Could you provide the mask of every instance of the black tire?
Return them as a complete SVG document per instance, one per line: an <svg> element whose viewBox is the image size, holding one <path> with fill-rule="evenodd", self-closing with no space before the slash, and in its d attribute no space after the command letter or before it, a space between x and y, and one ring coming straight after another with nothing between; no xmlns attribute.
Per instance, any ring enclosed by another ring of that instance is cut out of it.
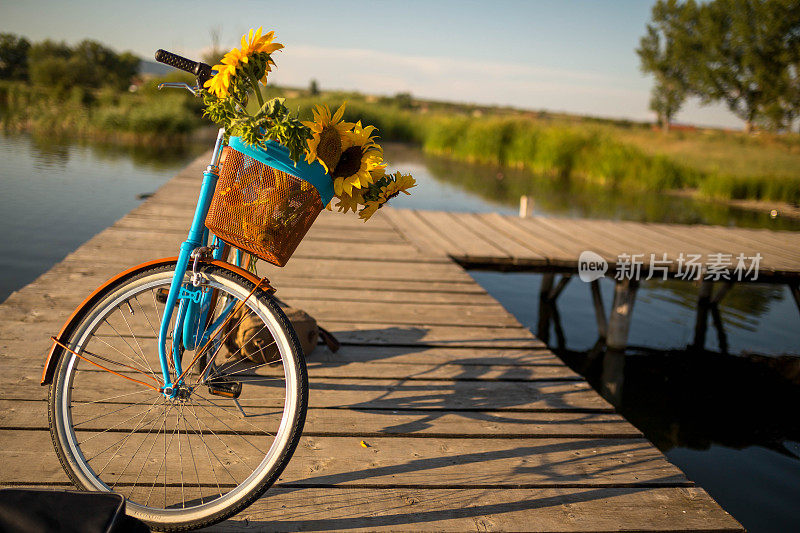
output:
<svg viewBox="0 0 800 533"><path fill-rule="evenodd" d="M212 525L246 508L272 485L290 460L302 433L308 400L307 373L300 345L292 326L274 299L260 288L248 298L254 283L221 266L203 266L204 289L217 291L216 315L245 299L246 313L239 323L261 324L260 335L270 334L281 358L278 363L260 365L237 357L228 340L235 334L234 321L214 334L207 365L187 375L183 397L172 400L140 383L162 382L156 347L158 325L164 303L157 290L169 287L175 265L154 267L107 287L94 305L81 313L64 342L75 354L63 351L49 393L49 417L52 440L63 467L77 487L92 491L115 491L127 497L127 513L162 531L176 531ZM97 367L88 360L135 379L139 384ZM194 351L183 354L183 365L194 358ZM240 386L240 396L234 399L219 394L233 394Z"/></svg>

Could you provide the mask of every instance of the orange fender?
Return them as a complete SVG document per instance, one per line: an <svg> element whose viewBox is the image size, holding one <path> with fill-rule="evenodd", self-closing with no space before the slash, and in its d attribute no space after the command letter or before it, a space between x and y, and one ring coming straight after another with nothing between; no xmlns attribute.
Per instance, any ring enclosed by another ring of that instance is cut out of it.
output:
<svg viewBox="0 0 800 533"><path fill-rule="evenodd" d="M82 312L96 303L106 288L115 283L126 278L132 277L149 268L158 266L176 264L179 257L169 257L146 262L128 269L114 276L96 289L75 309L55 338L62 344L66 343L66 338ZM54 343L46 358L40 384L44 386L51 383L58 363L64 350L58 343ZM222 261L206 261L202 263L221 267L245 278L257 285L261 281L255 274L238 266ZM265 280L262 284L262 289L274 294L275 289L269 285L269 281Z"/></svg>

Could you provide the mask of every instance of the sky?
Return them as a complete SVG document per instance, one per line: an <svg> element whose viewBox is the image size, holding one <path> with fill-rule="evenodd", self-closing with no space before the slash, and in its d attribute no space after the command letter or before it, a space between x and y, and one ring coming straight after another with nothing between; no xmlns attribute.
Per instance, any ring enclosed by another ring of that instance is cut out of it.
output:
<svg viewBox="0 0 800 533"><path fill-rule="evenodd" d="M160 47L197 60L210 47L212 30L219 32L222 49L238 46L241 35L254 26L276 31L276 40L287 47L274 55L278 67L270 77L275 84L306 87L313 77L322 89L344 89L385 96L407 91L418 97L449 101L507 105L528 109L637 120L655 120L648 106L652 78L641 73L635 49L649 19L653 1L639 0L484 1L460 0L265 1L87 1L0 0L0 32L13 32L35 41L51 38L73 44L85 38L98 40L118 51L129 50L148 59ZM690 100L676 118L679 123L739 128L742 122L720 105L704 106Z"/></svg>

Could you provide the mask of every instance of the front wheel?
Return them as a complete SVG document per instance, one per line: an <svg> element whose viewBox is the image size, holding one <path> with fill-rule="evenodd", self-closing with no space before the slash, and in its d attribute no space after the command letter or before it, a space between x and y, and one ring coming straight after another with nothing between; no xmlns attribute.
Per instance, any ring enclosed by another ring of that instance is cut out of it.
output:
<svg viewBox="0 0 800 533"><path fill-rule="evenodd" d="M298 442L304 422L308 395L307 374L299 342L286 316L269 293L259 290L248 280L220 266L203 266L204 281L200 288L212 296L213 308L208 319L196 324L196 336L209 338L202 356L184 378L186 385L173 400L158 391L162 380L157 348L158 330L175 267L157 266L109 286L94 305L82 313L63 342L69 348L60 359L49 395L49 421L54 445L65 471L80 489L116 492L126 497L128 513L161 530L181 530L209 525L229 517L252 503L276 480L288 462ZM253 350L269 350L270 358L253 358ZM192 350L182 354L184 367L196 357Z"/></svg>

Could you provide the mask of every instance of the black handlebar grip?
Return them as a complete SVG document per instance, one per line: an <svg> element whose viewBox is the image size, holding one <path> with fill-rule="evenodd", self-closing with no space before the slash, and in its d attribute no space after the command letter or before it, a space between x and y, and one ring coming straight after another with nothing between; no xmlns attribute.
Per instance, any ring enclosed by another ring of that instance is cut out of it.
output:
<svg viewBox="0 0 800 533"><path fill-rule="evenodd" d="M194 74L197 78L199 86L202 87L207 80L211 78L212 74L212 67L202 62L196 62L162 49L158 49L155 54L155 60L181 70Z"/></svg>
<svg viewBox="0 0 800 533"><path fill-rule="evenodd" d="M160 62L181 70L197 75L199 68L199 63L196 62L183 57L161 49L156 51L155 56L156 61Z"/></svg>

